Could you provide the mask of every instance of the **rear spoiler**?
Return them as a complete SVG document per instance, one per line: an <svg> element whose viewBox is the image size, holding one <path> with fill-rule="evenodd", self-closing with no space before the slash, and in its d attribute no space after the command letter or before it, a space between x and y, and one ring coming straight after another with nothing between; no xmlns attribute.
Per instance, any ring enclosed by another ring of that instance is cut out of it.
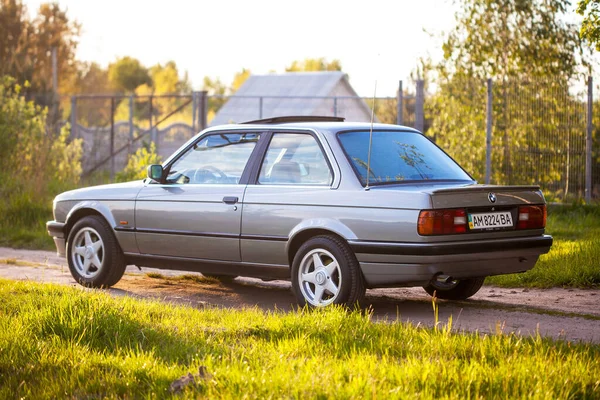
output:
<svg viewBox="0 0 600 400"><path fill-rule="evenodd" d="M512 185L508 186L498 185L472 185L470 186L454 187L437 189L431 192L433 194L455 193L468 192L495 192L530 191L539 191L540 187L537 185Z"/></svg>

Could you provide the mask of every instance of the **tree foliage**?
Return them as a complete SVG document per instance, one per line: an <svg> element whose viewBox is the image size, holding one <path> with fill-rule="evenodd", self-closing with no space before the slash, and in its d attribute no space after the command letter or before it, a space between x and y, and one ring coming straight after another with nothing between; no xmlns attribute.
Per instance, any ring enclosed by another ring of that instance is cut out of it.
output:
<svg viewBox="0 0 600 400"><path fill-rule="evenodd" d="M319 58L308 58L304 60L300 61L293 61L290 65L286 67L286 72L321 71L342 71L342 68L340 60L334 59L330 61L323 57Z"/></svg>
<svg viewBox="0 0 600 400"><path fill-rule="evenodd" d="M109 81L115 91L122 93L132 93L140 86L145 84L152 87L152 80L148 69L142 65L140 61L134 58L127 56L120 58L108 66L108 73Z"/></svg>
<svg viewBox="0 0 600 400"><path fill-rule="evenodd" d="M232 93L235 93L250 76L252 72L248 69L244 68L239 72L237 72L234 76L232 84L230 89Z"/></svg>
<svg viewBox="0 0 600 400"><path fill-rule="evenodd" d="M443 45L444 59L440 66L440 72L446 75L459 75L480 79L493 78L501 80L509 78L528 78L541 77L570 78L576 73L580 63L577 56L582 50L575 25L566 23L563 17L569 5L569 0L464 0L462 9L457 15L457 25L450 33Z"/></svg>
<svg viewBox="0 0 600 400"><path fill-rule="evenodd" d="M569 93L569 80L577 76L582 69L583 49L575 26L566 22L564 16L569 2L564 0L463 0L461 9L456 16L456 26L447 36L443 46L444 58L434 69L438 91L427 104L427 112L433 117L432 126L428 133L480 182L485 176L486 111L486 79L493 79L493 183L546 183L555 181L566 173L558 164L544 172L543 177L531 174L532 166L538 164L543 157L554 151L552 147L558 135L570 135L564 124L572 102Z"/></svg>
<svg viewBox="0 0 600 400"><path fill-rule="evenodd" d="M584 17L582 23L580 30L580 37L595 46L596 51L600 51L600 0L579 0L576 11L579 14Z"/></svg>
<svg viewBox="0 0 600 400"><path fill-rule="evenodd" d="M80 31L80 26L77 22L71 21L57 3L43 3L40 7L35 18L30 18L25 7L20 0L0 0L0 76L8 75L14 77L21 86L26 82L30 83L28 91L38 93L50 92L52 88L52 63L51 52L54 47L57 53L58 78L58 86L59 92L71 92L74 86L73 78L77 75L78 64L75 57Z"/></svg>

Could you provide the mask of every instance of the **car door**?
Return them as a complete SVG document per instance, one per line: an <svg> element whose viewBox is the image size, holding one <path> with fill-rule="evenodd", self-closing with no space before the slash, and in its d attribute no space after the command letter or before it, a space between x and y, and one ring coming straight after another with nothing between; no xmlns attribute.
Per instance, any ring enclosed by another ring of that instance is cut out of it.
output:
<svg viewBox="0 0 600 400"><path fill-rule="evenodd" d="M257 166L258 171L255 181L248 185L244 199L244 211L242 223L241 247L243 262L278 265L287 265L286 244L290 231L305 219L331 217L331 208L325 206L332 196L331 186L334 180L334 174L323 149L316 135L308 132L274 132L270 137L264 156Z"/></svg>
<svg viewBox="0 0 600 400"><path fill-rule="evenodd" d="M135 211L136 239L140 253L145 254L225 261L240 261L240 246L239 241L242 210L242 201L246 184L244 180L244 171L260 137L260 133L218 133L206 135L183 151L181 155L165 166L165 177L162 182L148 183L140 192L137 198Z"/></svg>

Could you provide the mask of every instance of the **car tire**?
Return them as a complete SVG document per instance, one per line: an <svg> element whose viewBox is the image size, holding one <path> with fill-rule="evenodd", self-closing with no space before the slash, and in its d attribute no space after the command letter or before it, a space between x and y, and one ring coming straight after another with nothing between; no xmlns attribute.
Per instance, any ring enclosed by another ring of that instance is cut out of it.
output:
<svg viewBox="0 0 600 400"><path fill-rule="evenodd" d="M433 296L435 291L435 296L440 299L453 300L464 300L472 296L478 292L482 286L485 280L485 277L477 277L479 278L474 278L458 280L454 280L448 283L443 283L435 281L432 282L428 285L423 287L427 293Z"/></svg>
<svg viewBox="0 0 600 400"><path fill-rule="evenodd" d="M361 302L365 293L365 285L358 261L346 242L339 238L332 236L325 235L314 237L303 244L294 256L291 275L292 289L301 307L307 304L312 307L323 307L333 304L352 306Z"/></svg>
<svg viewBox="0 0 600 400"><path fill-rule="evenodd" d="M75 280L82 285L88 287L109 287L115 285L123 276L126 266L125 258L115 236L107 222L102 217L93 215L84 217L75 223L68 236L67 247L67 259L70 271Z"/></svg>

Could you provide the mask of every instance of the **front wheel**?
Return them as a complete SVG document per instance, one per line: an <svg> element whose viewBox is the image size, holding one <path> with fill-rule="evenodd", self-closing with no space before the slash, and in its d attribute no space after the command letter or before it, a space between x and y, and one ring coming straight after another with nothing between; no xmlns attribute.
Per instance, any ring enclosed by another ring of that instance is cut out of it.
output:
<svg viewBox="0 0 600 400"><path fill-rule="evenodd" d="M434 280L428 285L424 287L425 291L433 297L434 291L437 298L449 300L464 300L472 296L478 292L484 283L485 277L477 277L479 278L474 278L458 280L453 280L447 283L439 282Z"/></svg>
<svg viewBox="0 0 600 400"><path fill-rule="evenodd" d="M365 289L364 282L358 261L346 243L337 237L329 236L318 236L309 240L301 246L294 258L292 266L292 288L299 304L303 305L307 304L313 307L324 307L332 304L353 305L359 303L365 295Z"/></svg>
<svg viewBox="0 0 600 400"><path fill-rule="evenodd" d="M82 285L88 287L110 287L117 283L123 275L126 265L122 251L110 227L102 217L93 215L84 217L75 224L69 233L67 247L67 258L70 271L75 280Z"/></svg>

